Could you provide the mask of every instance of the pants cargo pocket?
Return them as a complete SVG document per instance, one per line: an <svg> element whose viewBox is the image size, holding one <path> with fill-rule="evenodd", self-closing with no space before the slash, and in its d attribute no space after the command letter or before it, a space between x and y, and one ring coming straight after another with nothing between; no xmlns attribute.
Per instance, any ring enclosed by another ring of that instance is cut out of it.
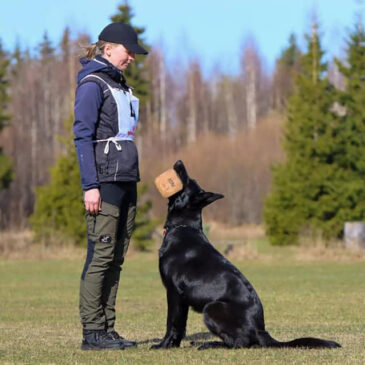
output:
<svg viewBox="0 0 365 365"><path fill-rule="evenodd" d="M96 215L91 214L88 212L86 213L87 231L88 239L95 242L108 243L115 243L117 229L119 217L119 209L118 207L108 203L102 202L102 208L100 212Z"/></svg>
<svg viewBox="0 0 365 365"><path fill-rule="evenodd" d="M113 205L108 203L102 202L101 211L94 217L95 219L94 225L90 224L91 229L93 225L94 230L90 233L94 239L96 243L109 244L115 244L117 232L119 217L119 207Z"/></svg>

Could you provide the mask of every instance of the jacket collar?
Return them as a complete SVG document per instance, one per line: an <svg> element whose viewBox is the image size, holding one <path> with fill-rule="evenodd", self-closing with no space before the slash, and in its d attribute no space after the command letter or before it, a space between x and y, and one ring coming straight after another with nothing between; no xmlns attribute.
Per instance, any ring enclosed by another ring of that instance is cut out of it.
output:
<svg viewBox="0 0 365 365"><path fill-rule="evenodd" d="M101 71L107 74L111 79L128 87L130 87L126 83L123 73L107 60L99 55L93 59L89 59L81 58L80 61L83 67L78 74L78 83L86 76L91 73Z"/></svg>

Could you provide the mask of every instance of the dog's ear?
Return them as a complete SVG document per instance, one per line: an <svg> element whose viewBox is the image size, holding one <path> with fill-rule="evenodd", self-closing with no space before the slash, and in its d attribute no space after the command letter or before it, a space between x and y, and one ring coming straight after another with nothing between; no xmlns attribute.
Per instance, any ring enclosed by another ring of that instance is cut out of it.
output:
<svg viewBox="0 0 365 365"><path fill-rule="evenodd" d="M196 206L202 208L210 204L215 201L224 197L224 195L216 193L210 192L206 192L202 191L202 192L195 196L192 203Z"/></svg>
<svg viewBox="0 0 365 365"><path fill-rule="evenodd" d="M173 167L173 168L176 172L180 178L184 186L188 183L189 176L188 175L184 165L182 161L181 160L177 160L179 161L176 161Z"/></svg>

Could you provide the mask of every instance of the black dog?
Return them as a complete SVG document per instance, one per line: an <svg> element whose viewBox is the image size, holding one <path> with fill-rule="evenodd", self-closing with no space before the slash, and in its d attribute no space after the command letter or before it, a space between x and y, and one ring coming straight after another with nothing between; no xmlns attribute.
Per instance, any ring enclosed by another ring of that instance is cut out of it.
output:
<svg viewBox="0 0 365 365"><path fill-rule="evenodd" d="M194 180L189 177L182 162L177 160L174 167L183 183L184 189L169 198L167 219L165 225L165 236L159 252L159 267L162 280L167 290L168 313L167 320L167 330L164 339L152 348L162 348L179 347L181 341L185 334L189 305L195 310L203 313L205 324L211 332L221 338L223 342L208 342L198 348L203 349L218 347L237 348L256 346L269 347L287 347L330 348L341 347L337 342L313 338L301 338L286 342L280 342L272 338L265 329L263 308L259 298L253 287L239 270L219 253L210 243L202 230L202 221L201 214L202 208L218 199L223 198L223 195L204 191Z"/></svg>

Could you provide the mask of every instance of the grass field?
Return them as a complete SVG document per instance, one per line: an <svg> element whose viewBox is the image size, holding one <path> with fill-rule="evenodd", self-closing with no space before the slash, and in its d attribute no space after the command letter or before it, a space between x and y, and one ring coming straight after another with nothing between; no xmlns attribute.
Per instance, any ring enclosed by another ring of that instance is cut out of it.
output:
<svg viewBox="0 0 365 365"><path fill-rule="evenodd" d="M189 341L206 341L212 338L203 323L201 315L190 311L188 320L187 335L180 349L152 351L148 348L164 335L166 318L165 292L159 277L156 251L145 254L130 254L124 265L118 298L117 330L124 336L139 341L139 348L120 351L84 352L79 349L81 341L81 330L78 314L78 285L83 262L83 252L52 258L42 255L30 258L0 259L0 363L49 364L255 364L365 364L365 266L363 260L300 260L294 249L274 249L261 242L255 245L253 259L246 259L238 255L233 261L255 287L264 305L267 329L277 340L289 340L296 337L311 336L334 340L342 344L343 348L334 350L254 349L197 351Z"/></svg>

